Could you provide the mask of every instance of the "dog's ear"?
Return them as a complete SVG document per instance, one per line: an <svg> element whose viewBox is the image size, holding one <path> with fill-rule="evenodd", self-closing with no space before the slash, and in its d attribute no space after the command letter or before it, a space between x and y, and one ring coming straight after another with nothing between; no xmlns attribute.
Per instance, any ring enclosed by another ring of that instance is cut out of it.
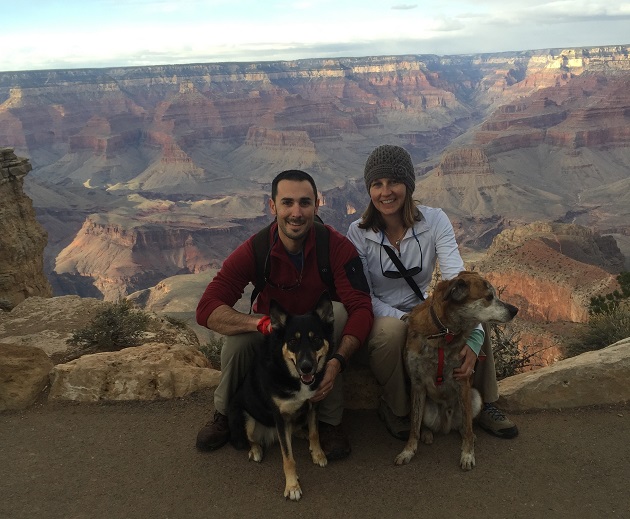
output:
<svg viewBox="0 0 630 519"><path fill-rule="evenodd" d="M270 317L273 330L277 330L282 329L286 326L287 316L286 312L273 298L270 302Z"/></svg>
<svg viewBox="0 0 630 519"><path fill-rule="evenodd" d="M451 284L449 288L445 293L444 297L444 301L451 299L456 302L462 302L468 297L469 293L469 287L466 281L462 279L454 279Z"/></svg>
<svg viewBox="0 0 630 519"><path fill-rule="evenodd" d="M334 319L333 304L328 292L324 292L321 296L314 310L322 322L329 324L334 323Z"/></svg>

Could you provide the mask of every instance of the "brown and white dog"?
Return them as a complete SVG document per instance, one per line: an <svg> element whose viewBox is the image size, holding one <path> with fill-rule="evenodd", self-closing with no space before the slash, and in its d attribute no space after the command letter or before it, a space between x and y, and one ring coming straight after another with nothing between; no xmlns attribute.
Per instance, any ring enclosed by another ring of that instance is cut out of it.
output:
<svg viewBox="0 0 630 519"><path fill-rule="evenodd" d="M459 355L469 334L479 323L504 323L512 320L518 311L516 307L500 300L491 284L476 272L462 271L455 278L440 282L427 300L413 309L408 320L409 327L404 357L411 383L411 427L409 439L404 449L395 459L395 465L407 464L416 453L419 439L428 444L433 442L433 431L446 433L458 428L462 437L460 465L463 470L470 470L475 466L473 420L481 408L481 398L477 390L471 388L472 376L464 380L456 380L453 375L453 370L461 365L462 360Z"/></svg>

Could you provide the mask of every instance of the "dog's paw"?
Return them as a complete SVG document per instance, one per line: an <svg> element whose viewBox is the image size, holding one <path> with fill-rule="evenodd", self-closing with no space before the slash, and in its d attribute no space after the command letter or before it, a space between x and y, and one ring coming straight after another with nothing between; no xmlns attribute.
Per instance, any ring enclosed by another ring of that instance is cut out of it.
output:
<svg viewBox="0 0 630 519"><path fill-rule="evenodd" d="M324 467L327 465L328 461L325 454L321 448L319 450L315 449L311 450L311 455L313 463L322 467Z"/></svg>
<svg viewBox="0 0 630 519"><path fill-rule="evenodd" d="M263 450L261 446L256 444L251 446L248 456L250 461L261 462L263 458Z"/></svg>
<svg viewBox="0 0 630 519"><path fill-rule="evenodd" d="M460 465L463 470L471 470L475 465L475 457L474 452L464 452L462 451L460 459Z"/></svg>
<svg viewBox="0 0 630 519"><path fill-rule="evenodd" d="M421 431L420 438L423 443L427 445L431 445L432 444L434 439L433 433L430 429L423 428Z"/></svg>
<svg viewBox="0 0 630 519"><path fill-rule="evenodd" d="M287 484L284 493L284 497L289 499L293 501L298 501L302 495L302 491L300 486L297 482L294 484Z"/></svg>
<svg viewBox="0 0 630 519"><path fill-rule="evenodd" d="M410 460L414 457L415 453L416 452L406 449L405 449L396 457L394 461L395 465L403 465L409 463Z"/></svg>

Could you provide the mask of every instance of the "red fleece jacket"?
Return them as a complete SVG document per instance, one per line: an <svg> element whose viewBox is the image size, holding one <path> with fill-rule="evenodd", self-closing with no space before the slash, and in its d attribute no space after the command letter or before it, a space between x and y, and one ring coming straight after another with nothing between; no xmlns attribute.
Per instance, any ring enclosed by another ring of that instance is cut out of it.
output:
<svg viewBox="0 0 630 519"><path fill-rule="evenodd" d="M363 345L370 331L374 320L369 290L358 254L353 244L345 237L328 225L329 235L330 265L334 276L335 292L331 299L342 302L349 316L342 335L354 335ZM254 284L256 277L256 269L252 243L253 235L235 250L224 262L221 269L207 287L197 307L196 318L200 325L207 326L207 319L216 308L222 305L233 307L241 297L248 283ZM300 286L290 290L283 290L267 284L258 296L253 310L258 313L268 314L270 300L275 299L286 311L296 314L302 314L312 311L322 293L330 289L322 280L318 270L315 246L315 232L313 227L304 245L304 264ZM271 263L270 280L275 284L281 286L293 286L300 274L289 257L279 238L272 247L270 259ZM273 238L277 232L277 224L273 224L269 237Z"/></svg>

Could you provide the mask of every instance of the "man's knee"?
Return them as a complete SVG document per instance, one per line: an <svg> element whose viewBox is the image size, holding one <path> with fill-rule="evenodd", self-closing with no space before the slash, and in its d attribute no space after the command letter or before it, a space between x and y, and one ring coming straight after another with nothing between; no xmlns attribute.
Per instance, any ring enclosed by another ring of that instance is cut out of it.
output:
<svg viewBox="0 0 630 519"><path fill-rule="evenodd" d="M263 342L263 336L256 332L253 332L227 336L226 335L224 344L221 350L221 362L223 366L233 359L247 358L252 357L255 351L255 347Z"/></svg>

